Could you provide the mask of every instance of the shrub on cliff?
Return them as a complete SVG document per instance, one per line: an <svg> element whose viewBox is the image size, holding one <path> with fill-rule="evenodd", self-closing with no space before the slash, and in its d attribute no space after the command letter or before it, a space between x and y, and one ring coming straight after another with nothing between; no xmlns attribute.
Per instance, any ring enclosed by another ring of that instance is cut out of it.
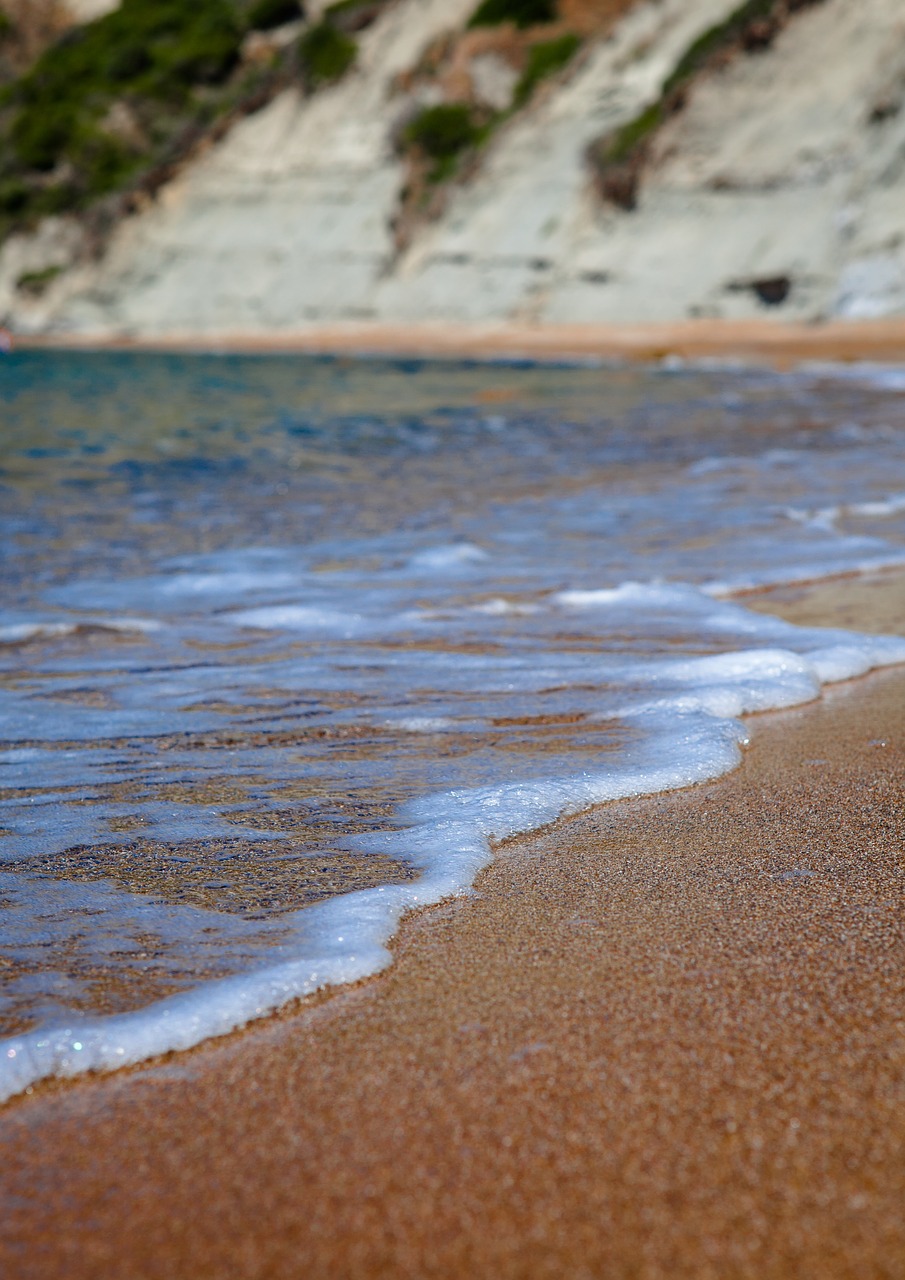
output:
<svg viewBox="0 0 905 1280"><path fill-rule="evenodd" d="M511 23L520 28L524 28L555 21L557 16L557 0L483 0L469 19L468 27L489 26Z"/></svg>
<svg viewBox="0 0 905 1280"><path fill-rule="evenodd" d="M196 0L188 6L181 0L123 0L122 7L96 22L74 29L43 53L29 73L12 86L9 95L14 111L9 134L17 160L26 168L47 171L66 161L78 168L82 162L92 166L92 157L105 156L100 168L109 171L110 146L103 142L103 118L116 97L182 102L193 85L217 84L229 73L237 61L241 34L234 9L228 0ZM84 173L90 187L97 188L99 173Z"/></svg>
<svg viewBox="0 0 905 1280"><path fill-rule="evenodd" d="M327 18L304 33L298 47L300 63L312 87L340 79L354 62L357 55L357 46L354 40L341 31Z"/></svg>
<svg viewBox="0 0 905 1280"><path fill-rule="evenodd" d="M418 148L433 160L443 160L455 155L478 140L480 130L473 121L470 107L465 104L453 103L433 106L422 109L405 129L404 140Z"/></svg>
<svg viewBox="0 0 905 1280"><path fill-rule="evenodd" d="M76 208L127 183L138 170L160 159L178 138L195 128L212 101L223 99L223 86L239 59L242 29L233 0L124 0L120 8L95 21L73 28L45 49L25 74L4 89L0 110L0 233L8 221Z"/></svg>
<svg viewBox="0 0 905 1280"><path fill-rule="evenodd" d="M434 163L429 175L431 181L440 181L452 172L459 156L482 141L487 132L487 126L480 124L471 106L463 103L448 103L424 108L409 122L402 134L403 143Z"/></svg>
<svg viewBox="0 0 905 1280"><path fill-rule="evenodd" d="M516 108L523 106L530 98L538 84L544 79L562 69L573 57L581 45L581 38L572 32L555 39L535 44L530 47L526 66L515 88L513 103Z"/></svg>
<svg viewBox="0 0 905 1280"><path fill-rule="evenodd" d="M303 15L299 0L257 0L251 6L247 14L247 25L253 30L267 31L300 19Z"/></svg>

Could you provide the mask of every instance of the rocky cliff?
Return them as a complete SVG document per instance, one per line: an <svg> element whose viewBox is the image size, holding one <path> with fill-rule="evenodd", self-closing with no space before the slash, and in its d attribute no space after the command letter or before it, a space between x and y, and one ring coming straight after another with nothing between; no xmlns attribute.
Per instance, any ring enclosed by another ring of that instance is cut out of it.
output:
<svg viewBox="0 0 905 1280"><path fill-rule="evenodd" d="M281 333L337 322L624 322L766 315L795 319L905 314L905 17L900 0L832 0L792 6L766 36L704 60L646 142L637 190L631 202L607 200L589 160L595 141L635 125L660 98L676 67L739 10L739 0L649 0L613 7L611 23L598 23L577 53L535 90L520 110L496 115L497 127L400 236L400 214L413 181L411 156L399 142L415 112L444 99L445 85L418 74L468 20L476 0L396 0L360 35L357 64L340 80L312 94L288 87L201 152L90 253L78 219L54 218L9 238L0 255L0 308L19 331L113 335ZM474 45L470 99L512 95L515 81L498 52ZM19 282L44 271L47 287L24 292Z"/></svg>

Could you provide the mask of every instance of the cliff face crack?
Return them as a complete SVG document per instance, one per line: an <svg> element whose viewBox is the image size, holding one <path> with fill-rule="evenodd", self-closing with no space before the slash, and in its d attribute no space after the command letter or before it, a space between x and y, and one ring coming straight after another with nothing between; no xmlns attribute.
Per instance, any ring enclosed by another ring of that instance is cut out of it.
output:
<svg viewBox="0 0 905 1280"><path fill-rule="evenodd" d="M793 283L791 278L787 275L775 275L744 280L731 281L726 288L731 292L740 292L751 291L764 306L775 307L783 305L788 299L792 291Z"/></svg>

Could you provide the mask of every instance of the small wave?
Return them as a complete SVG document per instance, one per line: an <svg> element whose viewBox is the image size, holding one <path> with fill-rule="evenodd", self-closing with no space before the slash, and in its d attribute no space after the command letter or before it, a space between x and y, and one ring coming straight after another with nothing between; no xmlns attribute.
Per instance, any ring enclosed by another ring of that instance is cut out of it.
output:
<svg viewBox="0 0 905 1280"><path fill-rule="evenodd" d="M756 619L765 636L796 638L804 651L769 647L635 666L636 674L644 674L650 696L621 710L643 732L639 743L606 769L578 774L443 791L408 803L398 813L408 827L349 839L346 844L391 854L421 869L419 881L359 891L310 908L290 919L296 931L292 958L161 1000L139 1011L52 1027L10 1038L0 1044L0 1098L10 1097L44 1078L117 1068L219 1036L325 985L349 982L378 972L391 961L386 946L404 913L469 889L478 871L490 861L492 842L534 829L563 816L618 798L673 790L718 777L737 766L748 733L736 718L744 713L800 704L817 696L823 683L849 678L876 667L905 662L905 639L799 629L775 619ZM649 595L662 600L663 589L627 584L608 594L623 600ZM696 595L702 610L718 608L710 598L681 586L668 589L691 608ZM400 721L400 727L422 732L438 723L423 717ZM725 605L732 616L745 612L736 606Z"/></svg>
<svg viewBox="0 0 905 1280"><path fill-rule="evenodd" d="M161 624L155 620L135 618L102 618L72 622L49 621L39 622L35 621L0 624L0 644L12 646L42 640L50 640L74 636L89 636L93 634L124 634L147 635L161 630Z"/></svg>

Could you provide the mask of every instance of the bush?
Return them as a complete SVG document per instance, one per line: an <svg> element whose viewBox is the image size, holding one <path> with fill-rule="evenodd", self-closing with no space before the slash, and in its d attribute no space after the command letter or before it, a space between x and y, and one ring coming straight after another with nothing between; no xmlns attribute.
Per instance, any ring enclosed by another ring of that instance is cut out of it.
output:
<svg viewBox="0 0 905 1280"><path fill-rule="evenodd" d="M247 17L248 26L255 30L270 30L302 18L302 12L298 0L256 0L249 11Z"/></svg>
<svg viewBox="0 0 905 1280"><path fill-rule="evenodd" d="M557 0L482 0L468 23L468 27L489 26L511 23L520 28L526 28L532 26L555 21L557 16Z"/></svg>
<svg viewBox="0 0 905 1280"><path fill-rule="evenodd" d="M15 215L21 212L28 204L31 194L30 188L23 182L13 179L0 183L0 214L9 215Z"/></svg>
<svg viewBox="0 0 905 1280"><path fill-rule="evenodd" d="M48 171L66 158L77 164L76 151L105 157L91 169L123 170L122 157L114 165L110 145L94 127L114 99L127 92L132 98L153 97L182 102L195 85L217 83L229 73L238 59L241 32L230 0L129 0L123 0L121 8L89 25L74 29L45 51L28 74L20 80L11 93L11 105L18 106L9 135L17 159L24 168ZM86 150L75 141L93 132L95 140Z"/></svg>
<svg viewBox="0 0 905 1280"><path fill-rule="evenodd" d="M404 130L403 141L418 149L435 161L449 160L480 140L482 130L473 121L471 109L466 104L442 104L422 109Z"/></svg>
<svg viewBox="0 0 905 1280"><path fill-rule="evenodd" d="M147 84L163 96L180 87L188 88L195 84L206 85L218 84L228 76L238 61L239 45L234 32L226 28L218 28L212 24L206 29L202 28L188 33L165 57L159 58L157 67L152 69Z"/></svg>
<svg viewBox="0 0 905 1280"><path fill-rule="evenodd" d="M521 107L528 101L540 81L558 71L570 61L581 45L581 39L577 34L568 33L558 38L533 45L529 51L527 65L516 87L514 95L514 106Z"/></svg>
<svg viewBox="0 0 905 1280"><path fill-rule="evenodd" d="M99 129L85 126L73 140L68 149L68 157L77 172L80 186L84 194L93 197L102 195L116 189L135 169L137 161L136 155L115 138Z"/></svg>
<svg viewBox="0 0 905 1280"><path fill-rule="evenodd" d="M29 203L29 212L37 217L50 216L70 212L80 206L84 193L71 183L55 183L34 192Z"/></svg>
<svg viewBox="0 0 905 1280"><path fill-rule="evenodd" d="M72 113L65 104L55 108L41 104L36 104L20 112L14 122L11 132L11 139L16 157L24 168L45 172L53 170L71 139L76 124Z"/></svg>
<svg viewBox="0 0 905 1280"><path fill-rule="evenodd" d="M123 0L121 7L101 19L71 31L47 50L20 84L20 95L31 104L67 101L78 107L88 106L88 98L109 99L116 92L109 83L111 79L137 93L179 93L187 77L197 74L207 83L224 77L237 62L242 34L233 5L227 0L135 0Z"/></svg>
<svg viewBox="0 0 905 1280"><path fill-rule="evenodd" d="M482 142L490 130L491 125L478 123L469 105L452 103L439 105L422 109L403 131L401 138L404 145L415 149L434 162L428 177L431 182L440 182L454 171L458 157L464 152Z"/></svg>
<svg viewBox="0 0 905 1280"><path fill-rule="evenodd" d="M299 55L302 66L312 86L337 80L342 77L354 62L357 55L357 46L354 40L335 28L329 21L325 20L304 33L299 43Z"/></svg>
<svg viewBox="0 0 905 1280"><path fill-rule="evenodd" d="M27 272L19 277L16 284L18 290L33 297L39 297L62 272L63 268L57 264L38 270Z"/></svg>
<svg viewBox="0 0 905 1280"><path fill-rule="evenodd" d="M50 212L73 211L136 180L157 183L194 144L206 128L232 111L257 109L283 81L288 64L296 55L311 87L340 78L354 62L358 48L348 33L373 20L390 0L343 0L332 6L326 19L306 32L297 47L254 76L231 76L240 59L242 36L249 26L265 29L302 16L302 0L121 0L120 6L97 20L70 28L43 51L26 74L0 88L0 234ZM134 127L118 127L123 106ZM0 0L0 40L4 6Z"/></svg>
<svg viewBox="0 0 905 1280"><path fill-rule="evenodd" d="M138 41L126 42L111 51L106 64L107 75L111 81L126 83L135 79L150 69L152 65L151 55L145 45Z"/></svg>

